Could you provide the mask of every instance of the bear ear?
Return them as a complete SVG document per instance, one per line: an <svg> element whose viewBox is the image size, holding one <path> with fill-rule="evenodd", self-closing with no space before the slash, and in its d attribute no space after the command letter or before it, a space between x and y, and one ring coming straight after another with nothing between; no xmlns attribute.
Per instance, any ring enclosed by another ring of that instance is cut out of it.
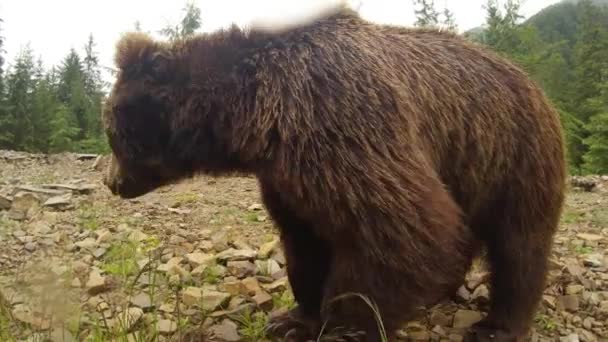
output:
<svg viewBox="0 0 608 342"><path fill-rule="evenodd" d="M169 75L169 71L173 57L171 52L165 45L155 41L148 34L137 32L125 34L119 41L116 48L115 63L118 68L129 73L142 73L149 74L157 79L164 79Z"/></svg>

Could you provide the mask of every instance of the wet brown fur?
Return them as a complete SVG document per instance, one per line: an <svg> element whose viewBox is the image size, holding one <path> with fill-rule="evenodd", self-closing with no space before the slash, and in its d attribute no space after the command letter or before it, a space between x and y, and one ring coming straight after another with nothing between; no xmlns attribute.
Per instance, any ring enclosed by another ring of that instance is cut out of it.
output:
<svg viewBox="0 0 608 342"><path fill-rule="evenodd" d="M539 88L518 68L499 57L451 33L371 24L346 9L319 19L312 23L280 33L246 32L233 28L171 44L155 42L143 34L128 34L118 44L116 62L121 71L103 115L115 158L106 182L113 191L124 197L133 197L199 172L216 175L242 171L258 177L265 205L280 230L287 257L289 279L299 306L292 314L316 323L331 318L328 327L343 325L367 331L367 341L377 341L376 323L368 307L359 299L337 301L327 310L322 310L331 299L348 292L367 294L378 306L391 340L393 330L415 315L417 306L432 303L452 294L461 283L480 241L487 249L492 272L492 302L488 316L476 329L494 334L494 341L521 338L527 331L543 289L547 261L564 197L565 175L562 135L558 117ZM479 333L477 340L490 338Z"/></svg>

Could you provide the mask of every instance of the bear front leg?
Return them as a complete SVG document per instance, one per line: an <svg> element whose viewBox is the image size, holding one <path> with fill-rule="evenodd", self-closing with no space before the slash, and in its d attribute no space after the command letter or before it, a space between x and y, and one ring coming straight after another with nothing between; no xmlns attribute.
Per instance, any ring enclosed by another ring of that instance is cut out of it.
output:
<svg viewBox="0 0 608 342"><path fill-rule="evenodd" d="M271 320L267 330L272 335L286 340L303 341L310 339L316 339L315 335L320 325L320 311L322 298L331 258L331 251L327 242L314 235L311 225L301 218L281 201L278 193L269 186L262 184L262 197L270 215L279 229L287 264L287 274L297 305L294 309Z"/></svg>

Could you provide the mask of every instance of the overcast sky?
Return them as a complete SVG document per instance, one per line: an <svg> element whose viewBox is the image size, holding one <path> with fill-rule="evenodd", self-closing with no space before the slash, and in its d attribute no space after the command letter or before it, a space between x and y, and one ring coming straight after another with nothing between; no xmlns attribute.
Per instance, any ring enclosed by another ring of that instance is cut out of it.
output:
<svg viewBox="0 0 608 342"><path fill-rule="evenodd" d="M111 67L114 45L121 33L133 29L135 21L139 20L144 31L156 32L168 23L175 23L179 20L184 1L177 0L0 0L0 16L4 21L2 36L6 37L7 60L10 64L22 45L29 42L36 56L41 56L46 66L58 64L72 46L81 52L89 34L94 35L102 64ZM214 30L233 22L242 25L259 18L287 20L292 16L306 12L320 4L327 4L331 0L196 0L202 12L204 31ZM405 25L412 25L414 18L412 0L364 0L360 12L363 17L378 22ZM480 25L484 22L484 11L482 7L486 0L434 0L439 9L446 5L454 12L461 30L466 30ZM522 13L527 17L560 0L525 0Z"/></svg>

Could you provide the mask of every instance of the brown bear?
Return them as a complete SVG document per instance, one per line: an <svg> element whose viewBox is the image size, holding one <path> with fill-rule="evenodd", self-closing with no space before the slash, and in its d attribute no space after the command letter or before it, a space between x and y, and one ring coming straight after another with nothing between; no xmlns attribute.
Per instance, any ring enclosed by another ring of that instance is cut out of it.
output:
<svg viewBox="0 0 608 342"><path fill-rule="evenodd" d="M491 269L491 302L488 315L471 329L468 338L479 341L518 341L525 338L544 287L547 264L564 197L566 167L560 119L540 89L520 69L499 56L452 33L425 29L414 29L370 23L348 9L339 9L305 24L278 32L232 28L169 43L156 41L141 33L126 34L117 45L116 62L119 73L104 110L105 126L113 152L113 161L105 182L112 192L128 199L195 174L226 175L237 171L258 177L264 203L280 231L286 255L289 280L298 305L296 309L271 321L272 332L300 340L314 339L321 328L364 341L380 341L383 330L391 342L399 326L416 315L420 306L432 304L455 293L475 257L484 246Z"/></svg>

